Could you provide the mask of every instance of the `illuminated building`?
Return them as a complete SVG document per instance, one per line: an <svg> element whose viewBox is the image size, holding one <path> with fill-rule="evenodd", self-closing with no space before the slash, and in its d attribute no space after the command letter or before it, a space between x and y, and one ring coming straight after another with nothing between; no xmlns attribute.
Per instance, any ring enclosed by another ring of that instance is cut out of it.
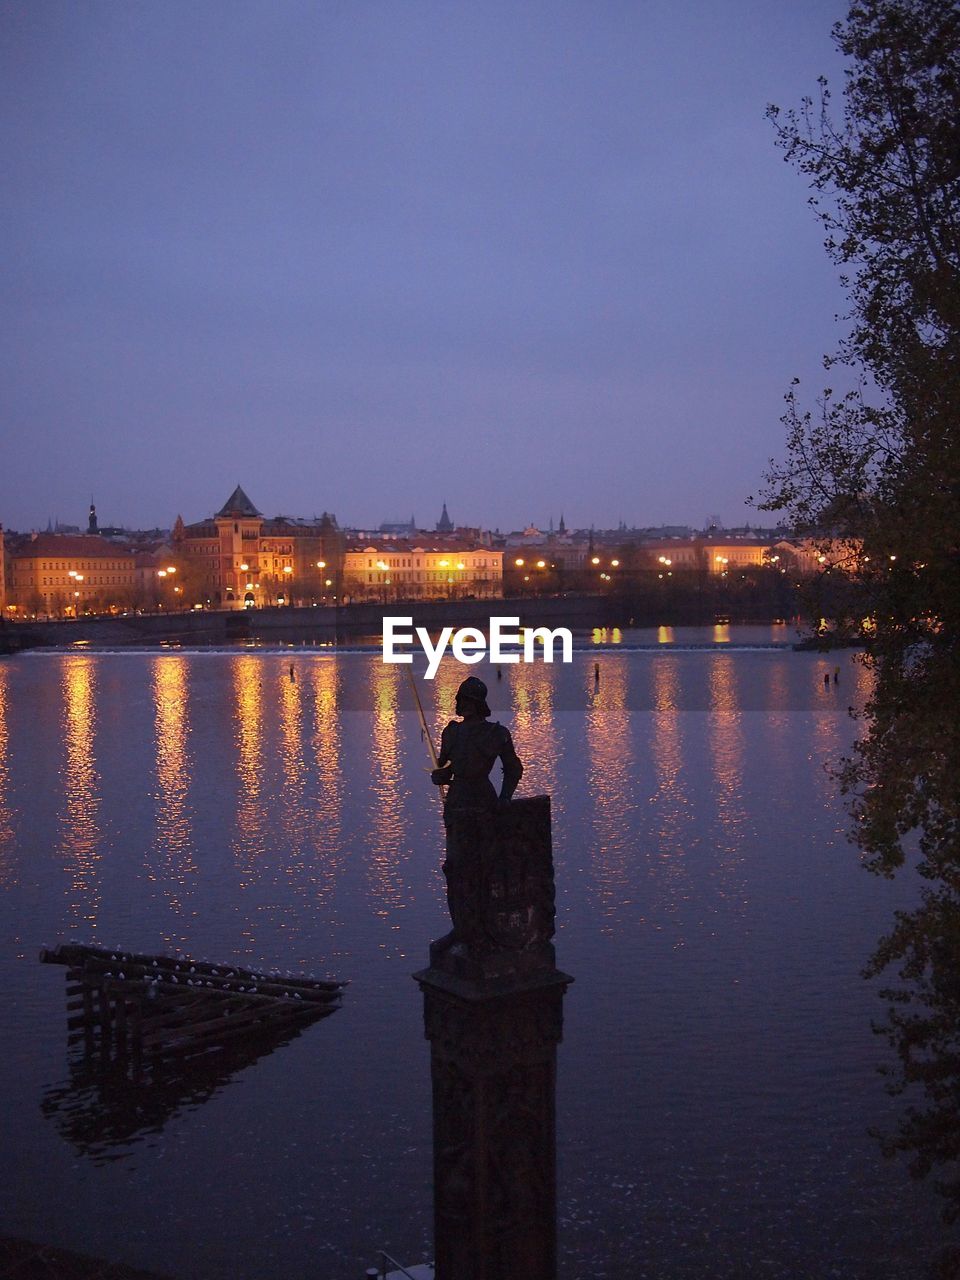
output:
<svg viewBox="0 0 960 1280"><path fill-rule="evenodd" d="M857 572L866 562L863 556L863 545L859 540L836 538L822 539L806 538L779 541L770 550L769 560L776 558L781 565L791 571L803 575L812 575L828 569L836 569L849 573Z"/></svg>
<svg viewBox="0 0 960 1280"><path fill-rule="evenodd" d="M343 555L343 598L374 600L483 597L502 596L503 553L486 546L446 545L438 547L392 542L348 548Z"/></svg>
<svg viewBox="0 0 960 1280"><path fill-rule="evenodd" d="M23 615L46 614L59 616L121 608L132 603L140 584L135 556L132 550L108 541L97 535L35 533L11 549L8 611Z"/></svg>
<svg viewBox="0 0 960 1280"><path fill-rule="evenodd" d="M279 515L269 520L260 513L239 485L219 511L210 519L186 526L179 516L172 532L174 557L180 568L188 602L237 609L303 601L335 600L337 593L339 538L334 517L327 515L310 522Z"/></svg>

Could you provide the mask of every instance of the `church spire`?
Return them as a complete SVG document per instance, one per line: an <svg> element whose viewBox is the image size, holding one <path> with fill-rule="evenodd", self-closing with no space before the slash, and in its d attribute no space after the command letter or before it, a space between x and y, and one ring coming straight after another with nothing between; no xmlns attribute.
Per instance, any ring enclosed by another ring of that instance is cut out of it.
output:
<svg viewBox="0 0 960 1280"><path fill-rule="evenodd" d="M452 522L448 514L446 503L444 502L440 519L437 523L436 528L436 532L447 533L452 532L454 527Z"/></svg>

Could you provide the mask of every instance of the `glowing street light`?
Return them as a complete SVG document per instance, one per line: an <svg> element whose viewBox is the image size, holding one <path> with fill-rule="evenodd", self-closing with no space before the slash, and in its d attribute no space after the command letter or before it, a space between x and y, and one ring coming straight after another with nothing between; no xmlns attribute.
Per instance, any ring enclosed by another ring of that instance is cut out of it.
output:
<svg viewBox="0 0 960 1280"><path fill-rule="evenodd" d="M518 557L515 561L516 567L523 567L525 562L523 557Z"/></svg>

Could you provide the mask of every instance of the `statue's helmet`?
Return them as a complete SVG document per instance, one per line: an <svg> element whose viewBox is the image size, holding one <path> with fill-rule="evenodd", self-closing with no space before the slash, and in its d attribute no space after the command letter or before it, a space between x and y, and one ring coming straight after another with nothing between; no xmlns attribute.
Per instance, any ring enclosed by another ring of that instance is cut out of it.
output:
<svg viewBox="0 0 960 1280"><path fill-rule="evenodd" d="M478 677L472 676L464 680L457 690L456 699L458 705L464 700L472 701L477 707L479 715L483 718L487 718L492 714L487 702L487 686Z"/></svg>

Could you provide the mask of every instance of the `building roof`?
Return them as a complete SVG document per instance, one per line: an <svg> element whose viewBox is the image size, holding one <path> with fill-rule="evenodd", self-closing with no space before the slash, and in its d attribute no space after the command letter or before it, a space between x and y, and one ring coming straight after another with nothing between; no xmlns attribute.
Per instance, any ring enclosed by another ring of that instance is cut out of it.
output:
<svg viewBox="0 0 960 1280"><path fill-rule="evenodd" d="M452 554L460 552L479 553L491 553L491 548L483 544L467 542L444 542L437 544L391 538L378 542L368 541L350 542L345 549L350 553L370 553L396 555L403 554Z"/></svg>
<svg viewBox="0 0 960 1280"><path fill-rule="evenodd" d="M254 506L239 484L219 512L215 513L217 517L255 517L260 518L262 514Z"/></svg>
<svg viewBox="0 0 960 1280"><path fill-rule="evenodd" d="M85 558L116 558L132 554L130 547L117 544L97 535L38 533L11 551L14 558L31 559L42 557Z"/></svg>

